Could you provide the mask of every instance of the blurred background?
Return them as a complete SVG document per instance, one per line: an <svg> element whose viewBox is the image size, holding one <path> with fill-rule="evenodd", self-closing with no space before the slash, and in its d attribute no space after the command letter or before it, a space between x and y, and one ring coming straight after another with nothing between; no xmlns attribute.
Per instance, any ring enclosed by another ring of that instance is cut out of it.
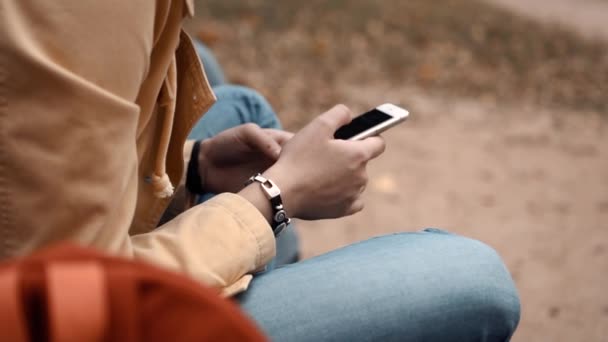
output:
<svg viewBox="0 0 608 342"><path fill-rule="evenodd" d="M336 221L298 222L304 257L310 257L376 235L437 226L481 240L493 246L503 256L515 280L522 299L522 320L514 341L608 341L608 23L608 1L604 0L310 0L306 1L202 0L197 1L197 17L188 23L189 31L213 49L231 82L251 86L265 95L276 109L287 130L295 131L334 104L345 103L357 114L388 101L402 105L412 113L409 121L385 133L388 151L371 165L366 209L360 214Z"/></svg>

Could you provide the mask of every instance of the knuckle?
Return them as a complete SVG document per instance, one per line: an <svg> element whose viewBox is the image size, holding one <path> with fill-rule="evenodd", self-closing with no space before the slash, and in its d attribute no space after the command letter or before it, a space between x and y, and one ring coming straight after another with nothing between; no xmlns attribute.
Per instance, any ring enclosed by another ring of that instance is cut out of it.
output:
<svg viewBox="0 0 608 342"><path fill-rule="evenodd" d="M365 150L361 149L356 149L353 153L353 157L354 161L360 164L361 163L367 161L368 157L368 153Z"/></svg>
<svg viewBox="0 0 608 342"><path fill-rule="evenodd" d="M347 164L347 165L346 169L351 173L355 173L359 170L360 166L360 163L356 160Z"/></svg>
<svg viewBox="0 0 608 342"><path fill-rule="evenodd" d="M366 186L369 180L369 176L368 176L367 172L363 171L360 175L361 186Z"/></svg>
<svg viewBox="0 0 608 342"><path fill-rule="evenodd" d="M321 116L317 121L319 125L325 128L332 128L332 123L327 117L323 116Z"/></svg>
<svg viewBox="0 0 608 342"><path fill-rule="evenodd" d="M356 202L352 204L349 210L349 214L354 214L360 212L364 209L364 205L363 201L356 201Z"/></svg>
<svg viewBox="0 0 608 342"><path fill-rule="evenodd" d="M344 119L350 119L351 115L352 117L352 113L351 111L346 105L342 104L339 104L334 107L334 110L339 113L342 117Z"/></svg>
<svg viewBox="0 0 608 342"><path fill-rule="evenodd" d="M384 138L380 138L380 144L379 149L382 154L385 151L386 147L386 142Z"/></svg>
<svg viewBox="0 0 608 342"><path fill-rule="evenodd" d="M245 123L243 126L243 128L246 132L251 133L256 132L259 128L259 126L253 123Z"/></svg>
<svg viewBox="0 0 608 342"><path fill-rule="evenodd" d="M348 197L348 202L349 202L351 206L360 201L361 196L360 187L358 186L352 188Z"/></svg>
<svg viewBox="0 0 608 342"><path fill-rule="evenodd" d="M334 108L334 110L338 111L344 114L351 114L351 111L346 105L342 104L337 104Z"/></svg>
<svg viewBox="0 0 608 342"><path fill-rule="evenodd" d="M385 150L386 152L386 141L385 143L384 139L382 139L382 143L380 145L380 154L384 153Z"/></svg>

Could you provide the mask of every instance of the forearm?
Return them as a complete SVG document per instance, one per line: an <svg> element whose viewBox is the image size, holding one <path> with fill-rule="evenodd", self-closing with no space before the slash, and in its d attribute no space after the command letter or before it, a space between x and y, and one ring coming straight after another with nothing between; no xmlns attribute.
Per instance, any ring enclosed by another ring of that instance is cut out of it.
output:
<svg viewBox="0 0 608 342"><path fill-rule="evenodd" d="M260 188L260 185L257 183L252 183L241 190L238 195L244 198L252 204L262 215L268 223L271 223L272 217L272 209L269 201L264 194Z"/></svg>
<svg viewBox="0 0 608 342"><path fill-rule="evenodd" d="M298 194L305 190L298 191L296 186L297 180L293 179L277 165L273 165L261 175L274 182L276 186L280 189L280 195L283 207L288 217L297 217L299 210L299 201ZM274 211L269 200L263 190L261 184L255 182L243 188L239 194L253 204L267 220L271 225L273 222Z"/></svg>
<svg viewBox="0 0 608 342"><path fill-rule="evenodd" d="M189 209L174 219L152 232L131 237L135 257L153 262L186 273L211 286L221 288L232 285L245 275L252 273L261 268L275 255L275 239L266 218L261 215L259 210L246 199L238 195L225 193L218 195L202 204Z"/></svg>

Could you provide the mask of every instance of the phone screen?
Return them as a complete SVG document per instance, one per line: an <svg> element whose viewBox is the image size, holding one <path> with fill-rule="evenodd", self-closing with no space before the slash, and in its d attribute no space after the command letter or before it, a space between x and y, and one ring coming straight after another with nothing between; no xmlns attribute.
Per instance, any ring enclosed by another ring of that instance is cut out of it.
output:
<svg viewBox="0 0 608 342"><path fill-rule="evenodd" d="M339 139L343 139L345 140L350 138L392 118L392 116L382 112L376 109L370 111L359 116L355 118L348 124L343 126L336 131L333 138Z"/></svg>

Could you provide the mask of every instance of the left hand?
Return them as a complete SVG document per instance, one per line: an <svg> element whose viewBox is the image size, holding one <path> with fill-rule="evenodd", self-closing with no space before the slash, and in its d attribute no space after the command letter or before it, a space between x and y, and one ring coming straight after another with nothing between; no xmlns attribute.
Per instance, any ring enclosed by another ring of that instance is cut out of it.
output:
<svg viewBox="0 0 608 342"><path fill-rule="evenodd" d="M263 129L254 124L248 123L231 128L201 142L199 156L199 171L203 183L203 187L206 191L214 193L231 192L237 192L242 189L246 180L251 176L267 169L275 163L279 156L283 145L292 137L293 133L272 129Z"/></svg>

